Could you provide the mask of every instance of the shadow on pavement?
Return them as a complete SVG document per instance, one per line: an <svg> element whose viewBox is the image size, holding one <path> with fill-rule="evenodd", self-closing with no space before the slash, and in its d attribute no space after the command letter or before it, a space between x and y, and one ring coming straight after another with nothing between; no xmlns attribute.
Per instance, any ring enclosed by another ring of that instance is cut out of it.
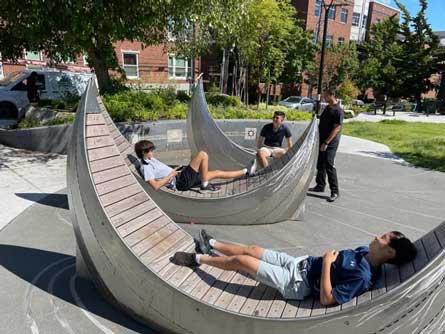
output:
<svg viewBox="0 0 445 334"><path fill-rule="evenodd" d="M103 299L91 281L77 277L73 278L75 274L75 258L74 256L38 249L12 245L0 244L0 265L10 272L34 286L67 302L82 308L95 315L110 321L137 333L158 333L136 322L121 311L113 307Z"/></svg>
<svg viewBox="0 0 445 334"><path fill-rule="evenodd" d="M69 209L68 202L68 198L66 194L60 194L56 193L51 194L45 193L15 193L15 195L24 199L36 202L37 203L48 206L65 209Z"/></svg>

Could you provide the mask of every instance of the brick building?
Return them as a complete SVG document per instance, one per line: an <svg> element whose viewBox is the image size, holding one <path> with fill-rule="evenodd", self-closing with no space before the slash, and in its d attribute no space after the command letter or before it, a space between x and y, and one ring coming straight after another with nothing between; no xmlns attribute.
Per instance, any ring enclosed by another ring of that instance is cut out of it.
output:
<svg viewBox="0 0 445 334"><path fill-rule="evenodd" d="M115 50L119 65L123 68L127 75L128 83L135 84L144 89L172 86L179 90L188 91L190 86L189 80L191 77L191 61L183 58L177 57L165 53L163 45L155 46L151 46L144 48L140 42L123 41L115 43ZM81 55L71 61L63 63L56 64L42 52L25 52L23 58L13 62L5 60L2 61L0 56L0 79L12 72L27 69L33 69L38 70L52 68L77 72L89 72L90 68L88 66L86 57ZM200 69L200 63L199 59L195 61L195 73L198 73Z"/></svg>
<svg viewBox="0 0 445 334"><path fill-rule="evenodd" d="M328 44L343 44L349 42L351 33L352 13L352 5L347 5L343 6L338 6L332 7L328 14L329 19L326 40ZM322 5L322 0L293 0L292 3L297 11L297 17L302 20L303 28L306 30L314 32L314 39L318 39L320 41L323 33L324 19L324 13L325 11Z"/></svg>

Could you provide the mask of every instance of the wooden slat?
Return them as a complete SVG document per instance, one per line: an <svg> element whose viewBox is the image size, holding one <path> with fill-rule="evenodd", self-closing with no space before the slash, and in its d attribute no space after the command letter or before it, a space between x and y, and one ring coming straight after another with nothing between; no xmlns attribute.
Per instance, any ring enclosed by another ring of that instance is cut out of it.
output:
<svg viewBox="0 0 445 334"><path fill-rule="evenodd" d="M226 192L227 196L232 196L234 193L234 182L230 182L227 184L227 188Z"/></svg>
<svg viewBox="0 0 445 334"><path fill-rule="evenodd" d="M88 149L98 148L103 147L114 145L114 142L111 137L107 135L108 136L96 137L91 137L86 139L86 144Z"/></svg>
<svg viewBox="0 0 445 334"><path fill-rule="evenodd" d="M175 265L175 264L171 262L170 257L165 257L164 260L159 262L154 265L152 265L153 270L158 271L159 271L159 275L164 279L166 280L183 267L181 266ZM175 252L181 251L188 252L193 252L195 245L193 239L189 238L184 238L184 241L179 245L175 248ZM167 262L165 266L161 268L160 269L161 265L165 262Z"/></svg>
<svg viewBox="0 0 445 334"><path fill-rule="evenodd" d="M269 287L267 287L265 292L262 298L257 305L255 311L254 310L254 315L260 317L266 317L267 314L272 304L275 299L275 296L279 293L276 289Z"/></svg>
<svg viewBox="0 0 445 334"><path fill-rule="evenodd" d="M112 204L106 207L105 209L109 217L113 218L112 217L122 212L127 211L136 206L148 200L148 195L139 188L140 191L136 194L128 198L124 199L117 203Z"/></svg>
<svg viewBox="0 0 445 334"><path fill-rule="evenodd" d="M130 175L128 168L125 166L122 166L114 168L103 171L97 172L92 174L95 184L97 185L104 182L119 178L123 176Z"/></svg>
<svg viewBox="0 0 445 334"><path fill-rule="evenodd" d="M326 314L330 314L341 310L341 305L337 305L339 304L332 306L328 306L326 309Z"/></svg>
<svg viewBox="0 0 445 334"><path fill-rule="evenodd" d="M166 253L170 252L181 239L191 237L187 233L180 229L171 234L152 248L141 257L142 262L147 265L154 261L158 258L165 255Z"/></svg>
<svg viewBox="0 0 445 334"><path fill-rule="evenodd" d="M86 127L86 138L93 137L109 135L108 129L106 125L92 125Z"/></svg>
<svg viewBox="0 0 445 334"><path fill-rule="evenodd" d="M359 305L371 300L371 291L367 291L357 297L357 305Z"/></svg>
<svg viewBox="0 0 445 334"><path fill-rule="evenodd" d="M341 309L344 310L346 310L356 306L357 304L357 298L355 298L357 297L353 298L349 301L341 305Z"/></svg>
<svg viewBox="0 0 445 334"><path fill-rule="evenodd" d="M237 179L232 182L233 184L233 194L239 194L240 192L240 181L241 180Z"/></svg>
<svg viewBox="0 0 445 334"><path fill-rule="evenodd" d="M161 210L157 209L158 208L153 208L153 209L138 217L133 220L122 225L118 227L118 231L122 238L127 238L129 235L150 224L164 215ZM125 240L130 244L130 240Z"/></svg>
<svg viewBox="0 0 445 334"><path fill-rule="evenodd" d="M158 242L167 236L173 231L177 230L173 228L174 224L168 219L164 216L159 216L150 222L139 229L130 234L125 237L125 240L130 247L133 247L143 241L147 244L151 241ZM136 224L136 225L141 221L140 217L132 221L131 225ZM170 231L162 231L169 223ZM145 241L147 239L151 237L152 239ZM151 217L156 217L156 214ZM140 245L140 248L145 246ZM161 231L163 233L160 236ZM153 211L157 212L158 210ZM143 215L142 217L147 216ZM144 247L147 248L147 246Z"/></svg>
<svg viewBox="0 0 445 334"><path fill-rule="evenodd" d="M399 271L398 267L394 265L385 264L386 269L385 267L386 285L387 291L389 291L396 287L400 282L400 278Z"/></svg>
<svg viewBox="0 0 445 334"><path fill-rule="evenodd" d="M139 238L135 239L139 242L131 243L131 247L134 253L139 256L149 251L154 247L171 235L179 230L178 226L172 222L169 222L161 218L148 226L156 229L147 234L143 234L142 235L143 231L137 232L135 238L143 235L144 238Z"/></svg>
<svg viewBox="0 0 445 334"><path fill-rule="evenodd" d="M107 206L132 196L140 192L141 192L141 188L139 184L132 184L130 185L115 191L107 194L100 197L101 203L102 201L103 206Z"/></svg>
<svg viewBox="0 0 445 334"><path fill-rule="evenodd" d="M371 299L374 299L386 293L386 286L385 273L384 271L385 269L383 265L381 268L381 271L374 284L371 291Z"/></svg>
<svg viewBox="0 0 445 334"><path fill-rule="evenodd" d="M178 287L180 285L188 278L194 273L194 270L188 267L182 267L177 271L168 279L169 283L176 287Z"/></svg>
<svg viewBox="0 0 445 334"><path fill-rule="evenodd" d="M203 295L202 301L212 304L214 303L224 290L227 285L230 281L235 276L236 272L232 271L224 271L223 273L207 292L204 296Z"/></svg>
<svg viewBox="0 0 445 334"><path fill-rule="evenodd" d="M89 125L96 125L105 124L105 121L102 115L100 114L87 114L86 117L86 124Z"/></svg>
<svg viewBox="0 0 445 334"><path fill-rule="evenodd" d="M116 138L116 140L114 140L114 143L118 146L123 143L127 142L126 138L123 136L119 136L121 137Z"/></svg>
<svg viewBox="0 0 445 334"><path fill-rule="evenodd" d="M308 317L311 315L312 307L312 306L314 302L314 298L312 297L308 297L300 303L300 305L295 318Z"/></svg>
<svg viewBox="0 0 445 334"><path fill-rule="evenodd" d="M417 254L413 262L414 267L416 271L417 272L421 270L428 262L428 258L424 247L421 239L414 241L414 244L415 248L416 246Z"/></svg>
<svg viewBox="0 0 445 334"><path fill-rule="evenodd" d="M282 318L294 318L296 315L301 301L295 300L287 300L287 302L282 315Z"/></svg>
<svg viewBox="0 0 445 334"><path fill-rule="evenodd" d="M247 279L247 277L244 273L237 272L225 289L223 292L216 301L214 305L222 308L226 308L230 303L237 293L241 287Z"/></svg>
<svg viewBox="0 0 445 334"><path fill-rule="evenodd" d="M135 181L132 175L128 174L128 175L115 179L96 185L96 189L99 196L103 195L110 192L127 186L135 183Z"/></svg>
<svg viewBox="0 0 445 334"><path fill-rule="evenodd" d="M110 157L116 156L120 155L115 146L108 146L106 147L96 148L88 150L88 157L90 162Z"/></svg>
<svg viewBox="0 0 445 334"><path fill-rule="evenodd" d="M400 276L401 282L403 282L410 278L410 277L414 275L415 271L416 272L414 267L413 262L403 264L399 269L400 271Z"/></svg>
<svg viewBox="0 0 445 334"><path fill-rule="evenodd" d="M123 162L121 157L118 155L115 156L106 158L94 161L90 163L90 168L92 173L98 172L104 170L110 169L119 166L125 166L124 162Z"/></svg>
<svg viewBox="0 0 445 334"><path fill-rule="evenodd" d="M217 268L208 266L209 265L201 265L201 266L197 268L189 275L187 277L185 280L183 280L179 286L179 290L180 289L186 293L190 293L196 285L200 281L202 276L206 275L206 273L211 273L213 269L214 270L218 269ZM170 279L170 282L172 282L172 279Z"/></svg>
<svg viewBox="0 0 445 334"><path fill-rule="evenodd" d="M285 307L286 305L286 301L282 296L281 294L277 293L276 297L274 301L271 306L267 315L268 318L281 318Z"/></svg>
<svg viewBox="0 0 445 334"><path fill-rule="evenodd" d="M267 286L263 284L259 284L254 288L249 297L244 304L240 311L240 313L247 315L254 315L256 308L263 296L267 288Z"/></svg>
<svg viewBox="0 0 445 334"><path fill-rule="evenodd" d="M142 203L136 207L132 208L132 210L128 211L126 211L112 218L111 219L112 224L116 227L118 227L142 215L156 207L155 203L152 201L148 201Z"/></svg>
<svg viewBox="0 0 445 334"><path fill-rule="evenodd" d="M320 298L314 298L314 302L313 303L311 312L310 317L315 316L324 315L326 312L326 306L322 305L320 302Z"/></svg>
<svg viewBox="0 0 445 334"><path fill-rule="evenodd" d="M427 256L430 261L437 255L438 255L442 248L441 247L433 231L431 231L422 237L422 241L424 245Z"/></svg>
<svg viewBox="0 0 445 334"><path fill-rule="evenodd" d="M444 222L440 224L435 230L436 235L442 248L445 248L445 222Z"/></svg>
<svg viewBox="0 0 445 334"><path fill-rule="evenodd" d="M224 270L220 269L217 268L217 270L213 270L211 274L207 274L202 277L200 282L196 285L190 293L193 296L198 299L201 299L210 289L216 280L223 274Z"/></svg>
<svg viewBox="0 0 445 334"><path fill-rule="evenodd" d="M227 310L235 312L239 312L250 294L258 283L258 282L254 280L255 279L249 277L244 283L240 290L238 291L236 296L232 299L231 303L228 305Z"/></svg>
<svg viewBox="0 0 445 334"><path fill-rule="evenodd" d="M194 249L190 247L193 243L193 239L189 237L184 237L174 244L174 247L170 251L155 259L150 263L150 267L153 271L158 272L161 277L164 275L170 275L181 267L172 263L171 259L174 254L179 251L185 251L189 252Z"/></svg>

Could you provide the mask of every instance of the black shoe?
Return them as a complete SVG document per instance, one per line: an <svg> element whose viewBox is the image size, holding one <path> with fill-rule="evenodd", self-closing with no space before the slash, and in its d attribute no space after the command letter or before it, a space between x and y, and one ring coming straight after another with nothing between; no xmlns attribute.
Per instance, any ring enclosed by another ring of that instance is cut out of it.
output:
<svg viewBox="0 0 445 334"><path fill-rule="evenodd" d="M337 193L331 193L330 197L327 198L328 203L329 202L333 202L337 200L340 195Z"/></svg>
<svg viewBox="0 0 445 334"><path fill-rule="evenodd" d="M198 267L199 265L196 261L195 256L196 258L196 254L194 253L180 252L176 252L173 257L170 258L170 261L175 264L181 266L194 267Z"/></svg>
<svg viewBox="0 0 445 334"><path fill-rule="evenodd" d="M309 188L308 191L313 192L324 192L324 187L321 187L317 185L317 186Z"/></svg>
<svg viewBox="0 0 445 334"><path fill-rule="evenodd" d="M218 187L212 184L208 183L207 186L203 187L205 186L201 185L200 190L202 192L219 192L221 190L220 187Z"/></svg>
<svg viewBox="0 0 445 334"><path fill-rule="evenodd" d="M197 248L199 249L199 253L205 254L212 255L212 249L213 249L209 242L209 241L214 238L208 234L207 233L204 229L203 229L199 231L199 239L195 241L197 241Z"/></svg>
<svg viewBox="0 0 445 334"><path fill-rule="evenodd" d="M257 162L256 158L254 159L253 159L249 166L247 168L247 175L251 177L255 176L256 175L257 167Z"/></svg>

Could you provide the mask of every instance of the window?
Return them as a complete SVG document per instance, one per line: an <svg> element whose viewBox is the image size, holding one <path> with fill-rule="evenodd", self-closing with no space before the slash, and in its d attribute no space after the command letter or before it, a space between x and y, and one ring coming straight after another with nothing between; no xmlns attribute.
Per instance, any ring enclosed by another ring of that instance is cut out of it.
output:
<svg viewBox="0 0 445 334"><path fill-rule="evenodd" d="M348 15L348 9L342 8L341 15L341 23L347 23Z"/></svg>
<svg viewBox="0 0 445 334"><path fill-rule="evenodd" d="M321 15L321 1L323 0L316 0L315 4L315 8L314 15L318 17Z"/></svg>
<svg viewBox="0 0 445 334"><path fill-rule="evenodd" d="M368 16L364 15L362 23L362 28L365 28L367 23L367 17Z"/></svg>
<svg viewBox="0 0 445 334"><path fill-rule="evenodd" d="M41 52L36 52L26 51L25 54L25 59L27 60L36 61L40 61L42 60L41 56Z"/></svg>
<svg viewBox="0 0 445 334"><path fill-rule="evenodd" d="M333 36L331 35L327 35L326 38L326 44L327 46L331 46L333 41Z"/></svg>
<svg viewBox="0 0 445 334"><path fill-rule="evenodd" d="M338 44L341 45L345 44L345 38L343 37L339 37L338 40Z"/></svg>
<svg viewBox="0 0 445 334"><path fill-rule="evenodd" d="M178 57L173 56L169 56L168 62L169 78L174 79L187 79L191 78L191 60L189 59Z"/></svg>
<svg viewBox="0 0 445 334"><path fill-rule="evenodd" d="M130 51L126 52L122 52L123 58L123 67L126 74L127 79L135 79L139 78L138 59L138 52Z"/></svg>
<svg viewBox="0 0 445 334"><path fill-rule="evenodd" d="M354 12L352 18L352 26L359 26L360 18L360 13L358 13Z"/></svg>
<svg viewBox="0 0 445 334"><path fill-rule="evenodd" d="M335 20L336 14L336 8L337 7L333 6L329 8L328 14L328 18L331 20Z"/></svg>
<svg viewBox="0 0 445 334"><path fill-rule="evenodd" d="M381 22L381 19L376 19L376 22L377 24Z"/></svg>

